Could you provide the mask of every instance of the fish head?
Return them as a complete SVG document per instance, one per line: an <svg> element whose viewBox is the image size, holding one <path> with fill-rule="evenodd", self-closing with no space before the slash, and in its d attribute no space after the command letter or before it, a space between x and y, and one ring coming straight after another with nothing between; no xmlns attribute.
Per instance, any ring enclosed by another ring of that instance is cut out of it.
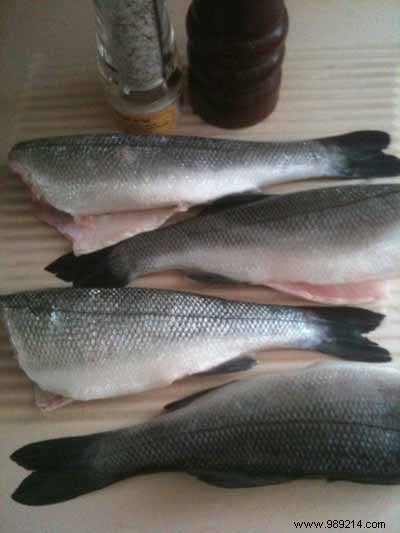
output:
<svg viewBox="0 0 400 533"><path fill-rule="evenodd" d="M29 179L31 175L31 174L28 168L20 163L20 162L13 160L9 160L9 166L13 173L15 174L22 179L23 182L28 183L29 183Z"/></svg>
<svg viewBox="0 0 400 533"><path fill-rule="evenodd" d="M33 360L38 359L36 350L32 350L32 346L37 346L43 341L48 342L45 337L48 326L48 313L46 308L42 309L46 296L42 297L40 292L34 291L0 295L0 316L7 331L14 351L18 356L18 360L21 366L28 364Z"/></svg>
<svg viewBox="0 0 400 533"><path fill-rule="evenodd" d="M31 157L29 149L25 147L26 143L19 143L13 147L9 154L8 165L12 172L18 176L22 181L22 182L31 187L32 183L31 178L32 178L31 165Z"/></svg>
<svg viewBox="0 0 400 533"><path fill-rule="evenodd" d="M27 141L16 144L9 153L8 161L8 165L11 170L29 189L34 200L41 200L47 190L49 182L48 176L51 175L51 161L47 156L45 147L41 150L37 150L32 142Z"/></svg>

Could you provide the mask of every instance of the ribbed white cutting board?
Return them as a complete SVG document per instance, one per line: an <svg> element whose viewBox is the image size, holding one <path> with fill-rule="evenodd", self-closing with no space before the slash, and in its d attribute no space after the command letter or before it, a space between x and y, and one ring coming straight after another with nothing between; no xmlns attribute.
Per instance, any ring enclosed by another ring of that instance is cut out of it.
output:
<svg viewBox="0 0 400 533"><path fill-rule="evenodd" d="M4 477L0 476L0 492L7 506L4 523L0 523L0 531L12 531L13 516L23 517L19 531L45 531L38 526L49 520L54 526L47 531L71 531L71 524L53 521L69 512L76 531L81 531L78 519L93 513L104 531L117 530L119 517L124 531L214 531L218 530L241 531L246 526L258 531L292 531L290 509L295 519L315 519L321 515L312 502L321 502L323 518L374 518L385 515L377 507L378 501L384 502L389 517L400 517L395 508L400 497L400 489L362 487L343 484L302 483L228 494L179 476L167 475L126 481L109 489L49 510L34 511L16 506L6 498L23 474L6 459L9 452L28 441L45 437L104 430L141 421L156 413L164 403L174 398L230 378L190 379L164 390L139 396L81 404L77 403L49 415L43 415L34 407L31 385L17 366L4 332L0 328L0 421L3 428L0 464ZM261 140L281 140L323 136L363 128L384 129L393 134L394 143L390 150L400 155L400 132L398 126L398 47L350 49L288 50L280 102L277 110L269 120L250 129L226 132L206 125L191 113L186 104L182 108L178 133ZM105 104L94 66L75 64L58 65L50 63L39 53L34 59L19 101L14 127L15 140L44 136L91 132L106 132L116 130L112 115ZM53 230L34 219L28 197L19 184L8 177L0 194L0 291L7 292L63 285L43 270L44 266L68 249L68 244ZM389 313L387 323L375 336L398 356L400 352L400 283L394 282L391 298L371 308ZM273 371L313 362L321 358L318 354L275 352L261 355L262 362L254 372ZM267 289L242 287L229 289L207 288L207 293L264 302L296 302ZM201 290L201 286L189 282L179 275L171 273L143 279L136 285ZM27 529L32 517L36 517L34 529ZM114 519L107 521L108 513L114 513ZM276 528L268 529L267 524L275 524ZM209 512L214 519L208 524Z"/></svg>

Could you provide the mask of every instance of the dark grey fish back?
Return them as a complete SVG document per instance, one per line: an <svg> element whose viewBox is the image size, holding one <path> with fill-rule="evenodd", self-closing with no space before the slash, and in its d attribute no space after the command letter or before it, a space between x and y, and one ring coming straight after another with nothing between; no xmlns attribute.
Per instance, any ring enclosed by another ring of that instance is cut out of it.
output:
<svg viewBox="0 0 400 533"><path fill-rule="evenodd" d="M368 242L374 234L377 238L389 228L399 223L400 215L400 185L386 185L352 186L329 188L278 196L269 196L259 201L225 210L176 225L167 227L143 236L139 245L139 239L131 242L138 245L139 249L148 247L153 249L161 236L160 248L178 249L190 250L201 243L210 246L215 246L217 242L224 247L254 244L280 246L304 245L309 247L316 243L326 247L338 245L342 250L354 244L355 234L359 243L364 240ZM314 245L314 252L319 249ZM151 256L151 252L146 253Z"/></svg>
<svg viewBox="0 0 400 533"><path fill-rule="evenodd" d="M0 303L3 307L12 308L28 308L33 310L50 311L69 311L78 313L125 314L131 315L140 314L157 314L196 317L218 318L225 319L242 317L247 319L256 318L272 319L273 306L255 304L243 302L233 302L228 300L182 292L163 290L139 288L109 289L88 289L73 288L69 289L52 289L48 291L30 291L1 296ZM282 310L279 306L275 310L278 315Z"/></svg>
<svg viewBox="0 0 400 533"><path fill-rule="evenodd" d="M283 195L272 195L251 204L235 207L222 213L214 215L214 217L223 216L229 218L236 215L244 217L247 215L254 223L266 223L283 220L298 216L306 216L349 207L353 208L359 205L364 209L367 202L384 202L389 208L395 206L400 207L400 185L388 184L386 185L348 186L323 188L310 191L304 191Z"/></svg>
<svg viewBox="0 0 400 533"><path fill-rule="evenodd" d="M400 377L397 372L393 375L384 371L375 372L360 365L336 365L328 363L290 374L262 376L255 379L229 385L204 396L178 411L162 416L148 428L147 436L163 436L157 451L151 458L143 458L156 468L168 468L188 471L207 478L207 472L218 472L232 479L238 474L247 474L258 484L310 476L384 483L400 480L400 413L398 407Z"/></svg>
<svg viewBox="0 0 400 533"><path fill-rule="evenodd" d="M227 419L240 423L250 424L255 423L285 423L304 420L320 422L328 422L339 421L343 423L366 425L376 425L384 429L391 428L400 431L400 381L397 373L392 377L390 372L371 372L367 365L359 365L327 363L319 364L299 372L287 373L280 375L264 375L247 382L242 382L231 385L202 398L175 415L190 424L190 420L196 415L195 428L224 426Z"/></svg>
<svg viewBox="0 0 400 533"><path fill-rule="evenodd" d="M256 149L280 148L291 144L285 143L273 142L269 143L250 141L211 138L188 136L139 135L113 134L99 134L91 135L84 134L79 135L39 138L33 140L20 142L14 147L20 149L60 146L75 146L80 145L91 146L122 145L138 147L164 147L168 149L175 147L182 149L187 148L194 150L208 150L229 151L236 152L240 149ZM291 145L300 145L304 148L304 144L310 144L298 142Z"/></svg>

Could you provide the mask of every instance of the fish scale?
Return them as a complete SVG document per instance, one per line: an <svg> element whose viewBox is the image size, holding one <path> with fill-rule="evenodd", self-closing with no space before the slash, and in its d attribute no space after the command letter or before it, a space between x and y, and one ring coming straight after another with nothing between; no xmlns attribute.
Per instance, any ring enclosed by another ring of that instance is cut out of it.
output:
<svg viewBox="0 0 400 533"><path fill-rule="evenodd" d="M313 177L376 177L400 174L400 161L382 152L390 143L390 136L384 132L366 131L323 139L285 143L270 143L172 136L133 136L118 134L81 135L39 139L23 142L14 146L9 155L10 165L35 192L40 199L55 208L74 217L128 211L202 204L230 194L256 190L273 184Z"/></svg>
<svg viewBox="0 0 400 533"><path fill-rule="evenodd" d="M238 302L186 293L138 288L116 289L57 289L45 291L34 291L0 297L0 308L20 365L33 382L43 390L75 400L87 400L140 392L164 386L186 376L206 372L222 373L248 369L256 362L250 355L265 349L292 349L315 350L340 357L358 360L379 362L391 360L387 350L363 336L378 327L384 317L380 314L357 308L301 308Z"/></svg>
<svg viewBox="0 0 400 533"><path fill-rule="evenodd" d="M77 258L68 254L49 266L48 270L62 278L83 286L120 286L146 273L175 269L193 272L208 272L232 280L264 285L276 283L342 284L396 277L400 260L399 241L400 186L395 184L335 187L269 197L195 218L131 238L105 250Z"/></svg>
<svg viewBox="0 0 400 533"><path fill-rule="evenodd" d="M216 471L228 472L241 470L257 477L264 475L273 482L275 474L287 478L305 475L323 477L346 475L361 480L367 476L399 476L399 417L393 419L387 412L390 405L385 399L379 380L380 376L388 378L387 390L398 387L399 373L392 370L377 371L361 367L328 364L318 366L298 374L278 376L261 376L249 382L229 386L198 400L186 408L164 416L137 429L118 433L119 446L115 446L115 454L119 455L118 448L125 449L124 460L133 466L131 472L145 470L167 469L199 472ZM282 391L292 391L289 400ZM341 402L334 401L344 394ZM375 383L374 374L379 378Z"/></svg>
<svg viewBox="0 0 400 533"><path fill-rule="evenodd" d="M9 155L9 167L29 188L34 201L35 213L43 221L51 225L72 241L74 253L80 255L102 249L128 238L160 227L178 213L188 210L191 206L208 203L233 194L249 193L279 183L309 178L324 178L385 177L400 174L400 160L382 151L391 143L388 133L377 131L362 131L323 139L285 143L267 143L173 136L131 136L118 134L69 136L27 141L15 145Z"/></svg>
<svg viewBox="0 0 400 533"><path fill-rule="evenodd" d="M10 458L32 472L12 495L15 500L26 505L46 505L68 500L83 494L100 489L127 477L166 471L185 472L217 487L234 488L252 487L303 478L320 478L378 484L400 483L400 414L398 407L400 384L400 372L393 368L341 363L321 363L302 370L259 376L253 379L229 384L206 391L198 398L189 397L168 406L166 412L150 421L130 428L78 437L56 439L26 445L15 452Z"/></svg>

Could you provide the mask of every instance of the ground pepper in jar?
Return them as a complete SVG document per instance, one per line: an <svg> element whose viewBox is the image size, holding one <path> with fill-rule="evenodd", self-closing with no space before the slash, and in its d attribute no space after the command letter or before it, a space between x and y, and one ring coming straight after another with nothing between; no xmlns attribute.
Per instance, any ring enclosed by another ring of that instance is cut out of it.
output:
<svg viewBox="0 0 400 533"><path fill-rule="evenodd" d="M177 106L181 83L181 73L178 63L174 33L167 11L165 0L94 0L96 17L98 62L99 68L110 103L116 112L124 129L130 132L147 133L164 133L175 130L176 125Z"/></svg>

